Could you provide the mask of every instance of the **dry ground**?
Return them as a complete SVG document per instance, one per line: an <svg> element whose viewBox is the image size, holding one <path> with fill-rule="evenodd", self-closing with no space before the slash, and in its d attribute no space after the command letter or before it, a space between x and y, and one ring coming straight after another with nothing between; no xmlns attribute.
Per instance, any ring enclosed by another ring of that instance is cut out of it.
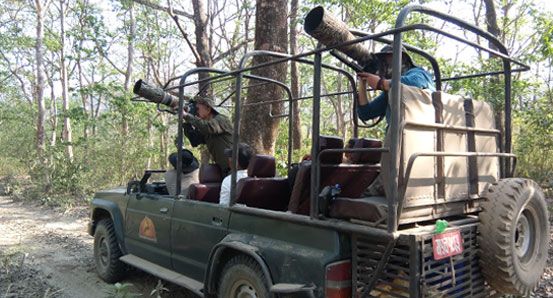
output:
<svg viewBox="0 0 553 298"><path fill-rule="evenodd" d="M107 284L100 280L95 273L92 250L93 238L86 233L86 227L88 220L88 212L85 206L64 212L42 206L12 201L9 197L0 197L0 298L15 297L84 297L88 298L103 297L121 297L132 292L144 297L149 297L158 284L158 279L145 273L134 272L122 283L129 284L118 292L113 285ZM536 293L536 297L553 297L553 240L550 245L548 264L544 277ZM161 297L195 297L188 292L173 285L164 282L163 286L168 290L161 293ZM553 206L551 200L548 205Z"/></svg>
<svg viewBox="0 0 553 298"><path fill-rule="evenodd" d="M131 272L130 277L120 283L130 284L117 292L115 285L107 284L98 278L95 272L92 252L93 238L87 234L88 210L83 207L63 212L42 206L27 203L15 202L7 197L0 197L0 298L9 297L84 297L88 298L113 297L122 297L126 294L134 293L147 298L158 284L158 279L150 275L135 271ZM183 289L163 282L163 286L168 290L162 292L162 297L194 297Z"/></svg>

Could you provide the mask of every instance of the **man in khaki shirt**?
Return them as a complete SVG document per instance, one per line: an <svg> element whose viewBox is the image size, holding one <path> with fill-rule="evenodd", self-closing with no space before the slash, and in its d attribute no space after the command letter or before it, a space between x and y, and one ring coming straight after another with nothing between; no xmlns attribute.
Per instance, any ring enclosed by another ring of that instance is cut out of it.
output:
<svg viewBox="0 0 553 298"><path fill-rule="evenodd" d="M183 111L184 120L195 128L203 137L212 158L215 163L220 166L224 175L228 174L229 170L226 156L225 158L224 149L232 147L232 125L229 119L215 110L215 106L213 100L208 97L200 97L195 100L196 102L197 116L191 114L185 111ZM188 133L185 129L185 135Z"/></svg>

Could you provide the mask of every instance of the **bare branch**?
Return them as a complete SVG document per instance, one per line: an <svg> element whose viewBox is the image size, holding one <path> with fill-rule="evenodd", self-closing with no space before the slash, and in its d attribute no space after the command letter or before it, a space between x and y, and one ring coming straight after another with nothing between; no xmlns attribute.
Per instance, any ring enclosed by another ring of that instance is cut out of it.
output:
<svg viewBox="0 0 553 298"><path fill-rule="evenodd" d="M247 40L245 40L232 47L226 51L221 53L216 57L215 56L212 61L217 62L231 54L237 51L241 48L247 45L248 43L253 41L255 39L251 38Z"/></svg>
<svg viewBox="0 0 553 298"><path fill-rule="evenodd" d="M183 16L188 18L193 19L194 15L181 10L175 9L171 7L167 7L145 0L134 0L132 1L146 6L154 9L163 11L171 15L171 14Z"/></svg>

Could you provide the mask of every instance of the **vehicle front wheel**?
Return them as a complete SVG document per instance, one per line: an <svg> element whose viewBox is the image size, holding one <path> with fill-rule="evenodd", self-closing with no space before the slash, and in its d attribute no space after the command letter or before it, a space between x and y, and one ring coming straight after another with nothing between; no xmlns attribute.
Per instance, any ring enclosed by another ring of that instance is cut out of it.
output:
<svg viewBox="0 0 553 298"><path fill-rule="evenodd" d="M114 229L113 222L108 217L99 221L96 227L94 237L94 258L96 270L99 276L106 282L113 283L121 280L124 276L126 265L119 260L122 254L118 244Z"/></svg>
<svg viewBox="0 0 553 298"><path fill-rule="evenodd" d="M225 266L218 287L218 298L251 298L255 297L260 298L269 298L269 292L268 287L265 281L265 277L259 264L252 259L246 256L236 256L229 261Z"/></svg>
<svg viewBox="0 0 553 298"><path fill-rule="evenodd" d="M544 271L548 255L549 241L549 224L547 207L543 193L538 185L531 180L516 178L502 179L496 184L489 187L486 196L487 200L483 205L483 210L480 214L480 260L482 271L488 282L493 288L503 293L528 296L537 285Z"/></svg>

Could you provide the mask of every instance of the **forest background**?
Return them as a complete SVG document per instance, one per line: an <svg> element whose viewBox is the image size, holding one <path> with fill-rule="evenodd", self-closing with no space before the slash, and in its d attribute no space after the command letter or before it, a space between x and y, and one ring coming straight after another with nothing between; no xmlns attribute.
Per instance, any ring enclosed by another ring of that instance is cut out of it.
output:
<svg viewBox="0 0 553 298"><path fill-rule="evenodd" d="M371 33L392 28L399 10L407 4L424 4L464 19L491 32L505 44L512 56L531 66L530 72L513 74L513 151L518 155L516 176L530 177L549 190L553 185L553 6L544 0L381 1L371 0L358 1L206 0L179 1L133 0L114 1L90 0L7 0L0 3L0 174L5 190L16 197L41 201L48 204L69 206L87 201L97 189L125 184L130 179L140 177L145 169L167 169L167 155L174 151L175 116L158 111L153 104L131 102L133 83L140 78L161 86L169 79L197 66L210 66L227 70L236 69L244 52L259 48L294 54L311 50L317 43L303 32L303 17L314 5L322 5L353 28ZM405 35L406 41L438 57L443 77L497 69L497 59L487 59L488 55L428 32L413 32ZM286 167L287 119L271 119L263 108L254 105L244 110L242 131L247 141L259 151L275 154L281 174ZM347 138L352 136L352 95L328 96L323 103L321 114L321 133ZM489 77L445 83L445 91L488 101L500 112L503 104L501 80ZM290 84L295 97L309 96L312 92L312 71L307 66L288 64L275 69L271 76ZM311 127L311 101L303 100L292 108L299 121L294 121L294 160L309 151ZM344 79L325 72L323 79L323 93L348 91ZM246 100L261 100L260 92L279 97L278 91L253 87ZM361 131L360 136L382 138L385 129L383 124L375 128ZM459 35L486 47L487 42L461 30L449 28ZM410 21L427 21L436 27L449 29L447 25L416 14ZM205 150L195 147L194 152L206 160ZM222 97L231 90L222 87L215 92ZM285 103L273 107L275 113L286 108ZM371 49L378 50L381 45L370 43ZM327 57L325 62L341 65ZM179 20L182 33L175 21Z"/></svg>

